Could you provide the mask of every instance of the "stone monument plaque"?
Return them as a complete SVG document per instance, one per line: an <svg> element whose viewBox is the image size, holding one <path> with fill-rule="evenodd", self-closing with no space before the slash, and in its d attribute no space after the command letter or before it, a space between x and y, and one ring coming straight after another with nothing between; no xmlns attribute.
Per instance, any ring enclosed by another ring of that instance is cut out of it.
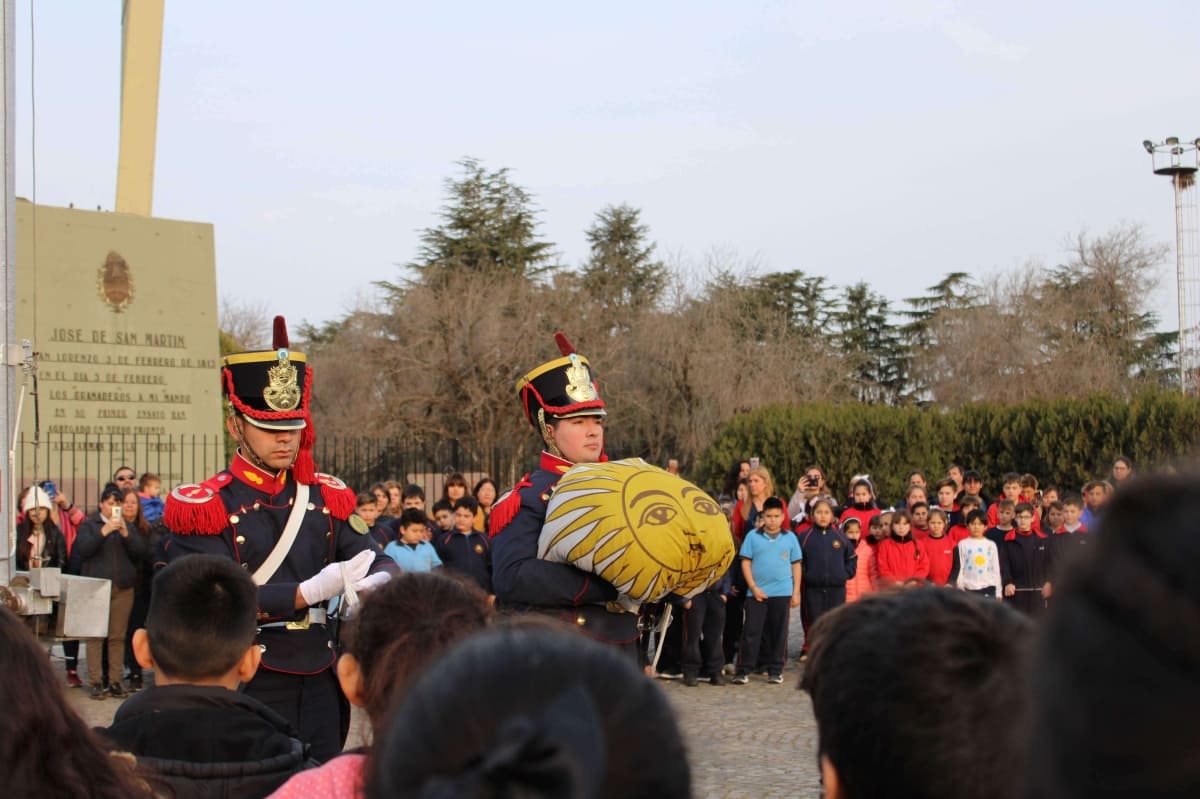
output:
<svg viewBox="0 0 1200 799"><path fill-rule="evenodd" d="M221 434L220 385L218 375L218 329L213 229L211 225L116 213L38 206L20 200L17 204L16 339L31 339L37 356L39 437L60 455L90 453L99 464L127 462L138 471L156 470L154 452L172 454L187 437L218 441ZM161 474L165 485L206 477L197 471L214 468L213 462L192 468L181 458L166 457L171 472ZM32 441L34 416L28 396L20 427L23 440ZM102 482L108 475L92 475Z"/></svg>

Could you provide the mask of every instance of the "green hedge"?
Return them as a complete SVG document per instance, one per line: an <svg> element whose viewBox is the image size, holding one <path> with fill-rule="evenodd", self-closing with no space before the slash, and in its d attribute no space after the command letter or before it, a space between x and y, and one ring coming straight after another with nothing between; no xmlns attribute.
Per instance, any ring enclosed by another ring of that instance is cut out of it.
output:
<svg viewBox="0 0 1200 799"><path fill-rule="evenodd" d="M720 490L732 462L757 455L773 474L780 494L789 497L801 472L815 463L824 469L830 486L842 494L853 474L870 472L882 497L891 502L902 493L906 473L923 470L933 483L942 476L950 462L981 471L987 492L998 494L1001 474L1008 471L1031 472L1043 483L1077 490L1089 480L1108 477L1112 461L1119 453L1131 457L1140 472L1196 454L1200 436L1200 400L1155 390L1127 400L1101 395L1077 399L1040 400L1018 405L974 404L951 410L848 404L772 405L735 417L698 460L697 481L713 490Z"/></svg>

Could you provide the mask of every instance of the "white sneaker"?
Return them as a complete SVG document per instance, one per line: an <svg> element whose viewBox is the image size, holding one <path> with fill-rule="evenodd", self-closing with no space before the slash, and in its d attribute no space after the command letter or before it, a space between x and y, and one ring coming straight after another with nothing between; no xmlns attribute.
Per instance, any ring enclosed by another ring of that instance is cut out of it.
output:
<svg viewBox="0 0 1200 799"><path fill-rule="evenodd" d="M743 674L733 677L731 683L737 685L743 685L748 684L749 680L748 675Z"/></svg>
<svg viewBox="0 0 1200 799"><path fill-rule="evenodd" d="M683 674L674 672L661 672L657 674L658 679L669 680L683 680Z"/></svg>
<svg viewBox="0 0 1200 799"><path fill-rule="evenodd" d="M780 675L776 675L768 677L768 683L775 684L783 684L783 677L780 673Z"/></svg>

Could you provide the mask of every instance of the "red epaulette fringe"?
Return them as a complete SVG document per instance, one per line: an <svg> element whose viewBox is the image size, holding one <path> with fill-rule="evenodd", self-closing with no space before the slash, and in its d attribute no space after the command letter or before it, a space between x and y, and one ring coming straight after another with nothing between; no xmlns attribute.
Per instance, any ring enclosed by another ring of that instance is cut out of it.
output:
<svg viewBox="0 0 1200 799"><path fill-rule="evenodd" d="M533 484L529 479L530 475L526 474L517 484L494 505L489 518L489 528L488 533L489 539L498 535L515 517L521 504L520 490L525 487L529 487Z"/></svg>
<svg viewBox="0 0 1200 799"><path fill-rule="evenodd" d="M165 504L163 520L165 524L172 532L182 535L216 535L221 533L229 523L225 507L218 495L220 486L228 481L228 477L223 481L219 475L201 484L188 484L177 486L169 495Z"/></svg>
<svg viewBox="0 0 1200 799"><path fill-rule="evenodd" d="M340 520L345 521L357 508L357 498L355 492L339 479L329 475L317 474L317 480L319 484L324 506L330 511L331 515Z"/></svg>

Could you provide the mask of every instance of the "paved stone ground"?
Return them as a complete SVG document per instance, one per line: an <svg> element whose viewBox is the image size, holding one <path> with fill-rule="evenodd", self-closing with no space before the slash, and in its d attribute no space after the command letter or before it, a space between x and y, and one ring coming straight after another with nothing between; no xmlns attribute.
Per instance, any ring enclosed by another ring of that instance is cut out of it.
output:
<svg viewBox="0 0 1200 799"><path fill-rule="evenodd" d="M802 666L797 662L802 636L798 613L794 612L790 623L789 658L782 685L767 684L765 676L753 676L747 685L712 686L704 682L692 689L677 681L657 681L677 711L688 743L695 799L767 799L820 796L816 763L816 730L808 697L796 689ZM106 726L119 704L113 699L98 701L89 699L84 688L68 691L73 705L91 726ZM350 746L359 745L363 739L365 716L352 720ZM60 647L55 646L53 664L66 684Z"/></svg>

